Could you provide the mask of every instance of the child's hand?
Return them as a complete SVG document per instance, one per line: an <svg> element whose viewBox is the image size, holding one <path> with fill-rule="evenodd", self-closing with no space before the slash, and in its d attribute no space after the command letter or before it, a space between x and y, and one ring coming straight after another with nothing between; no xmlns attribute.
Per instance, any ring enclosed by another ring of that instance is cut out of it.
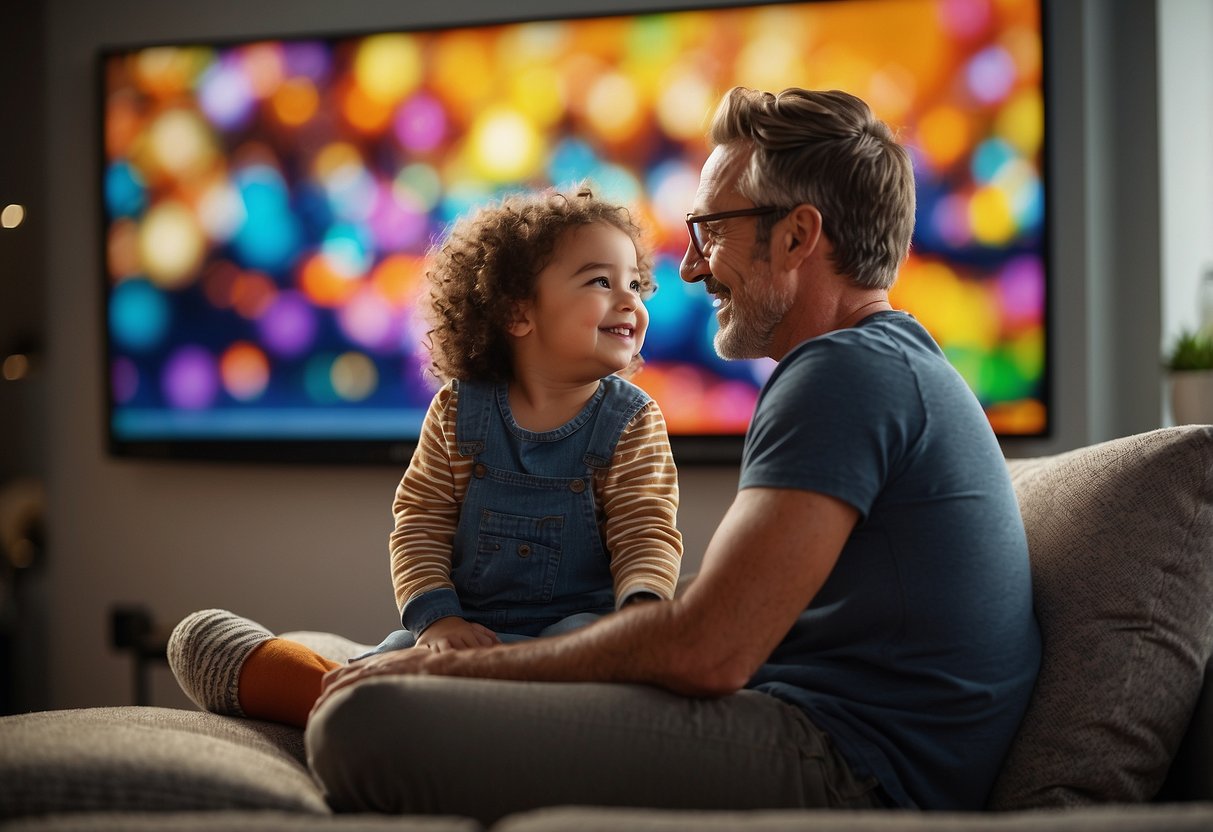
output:
<svg viewBox="0 0 1213 832"><path fill-rule="evenodd" d="M439 652L469 648L493 646L500 643L498 636L491 630L479 624L467 621L456 616L450 616L439 619L426 628L417 639L416 646Z"/></svg>

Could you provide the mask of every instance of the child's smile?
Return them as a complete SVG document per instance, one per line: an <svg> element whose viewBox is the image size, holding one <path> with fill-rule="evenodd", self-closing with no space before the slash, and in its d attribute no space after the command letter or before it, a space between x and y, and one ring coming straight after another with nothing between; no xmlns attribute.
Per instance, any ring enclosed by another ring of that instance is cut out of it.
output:
<svg viewBox="0 0 1213 832"><path fill-rule="evenodd" d="M601 328L603 331L613 335L630 340L632 339L634 331L634 327L628 325L626 326L613 326Z"/></svg>

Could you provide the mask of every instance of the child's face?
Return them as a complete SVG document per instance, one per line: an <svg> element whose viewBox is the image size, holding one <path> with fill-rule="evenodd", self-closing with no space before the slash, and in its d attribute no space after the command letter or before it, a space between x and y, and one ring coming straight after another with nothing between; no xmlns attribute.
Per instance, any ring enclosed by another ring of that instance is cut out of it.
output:
<svg viewBox="0 0 1213 832"><path fill-rule="evenodd" d="M636 249L629 235L611 225L597 222L566 231L555 248L553 259L537 277L535 297L522 306L522 320L511 330L514 335L531 340L529 345L517 344L516 359L539 364L546 374L571 380L593 380L626 368L642 347L649 317L643 304Z"/></svg>

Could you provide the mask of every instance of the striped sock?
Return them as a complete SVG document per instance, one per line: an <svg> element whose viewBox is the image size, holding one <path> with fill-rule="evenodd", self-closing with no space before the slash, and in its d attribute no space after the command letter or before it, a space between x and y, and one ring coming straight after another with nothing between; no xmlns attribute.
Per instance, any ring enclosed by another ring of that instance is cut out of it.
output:
<svg viewBox="0 0 1213 832"><path fill-rule="evenodd" d="M272 633L257 623L224 610L211 609L191 613L175 627L169 639L167 649L169 665L181 688L199 708L219 714L244 715L238 697L240 673L245 661L254 649L274 637Z"/></svg>

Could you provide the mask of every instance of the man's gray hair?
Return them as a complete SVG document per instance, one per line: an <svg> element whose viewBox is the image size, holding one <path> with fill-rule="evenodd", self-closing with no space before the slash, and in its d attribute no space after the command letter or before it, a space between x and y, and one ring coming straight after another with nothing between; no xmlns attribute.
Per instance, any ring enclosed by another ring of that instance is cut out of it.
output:
<svg viewBox="0 0 1213 832"><path fill-rule="evenodd" d="M810 91L791 87L775 94L737 87L724 96L713 118L709 136L712 145L747 144L752 150L749 165L737 183L737 192L757 205L777 206L790 211L799 204L812 204L821 213L824 233L833 246L834 267L861 287L884 289L891 287L908 252L914 226L916 198L912 166L908 152L896 140L888 126L876 117L862 100L842 91ZM783 213L759 219L759 238L763 243Z"/></svg>

